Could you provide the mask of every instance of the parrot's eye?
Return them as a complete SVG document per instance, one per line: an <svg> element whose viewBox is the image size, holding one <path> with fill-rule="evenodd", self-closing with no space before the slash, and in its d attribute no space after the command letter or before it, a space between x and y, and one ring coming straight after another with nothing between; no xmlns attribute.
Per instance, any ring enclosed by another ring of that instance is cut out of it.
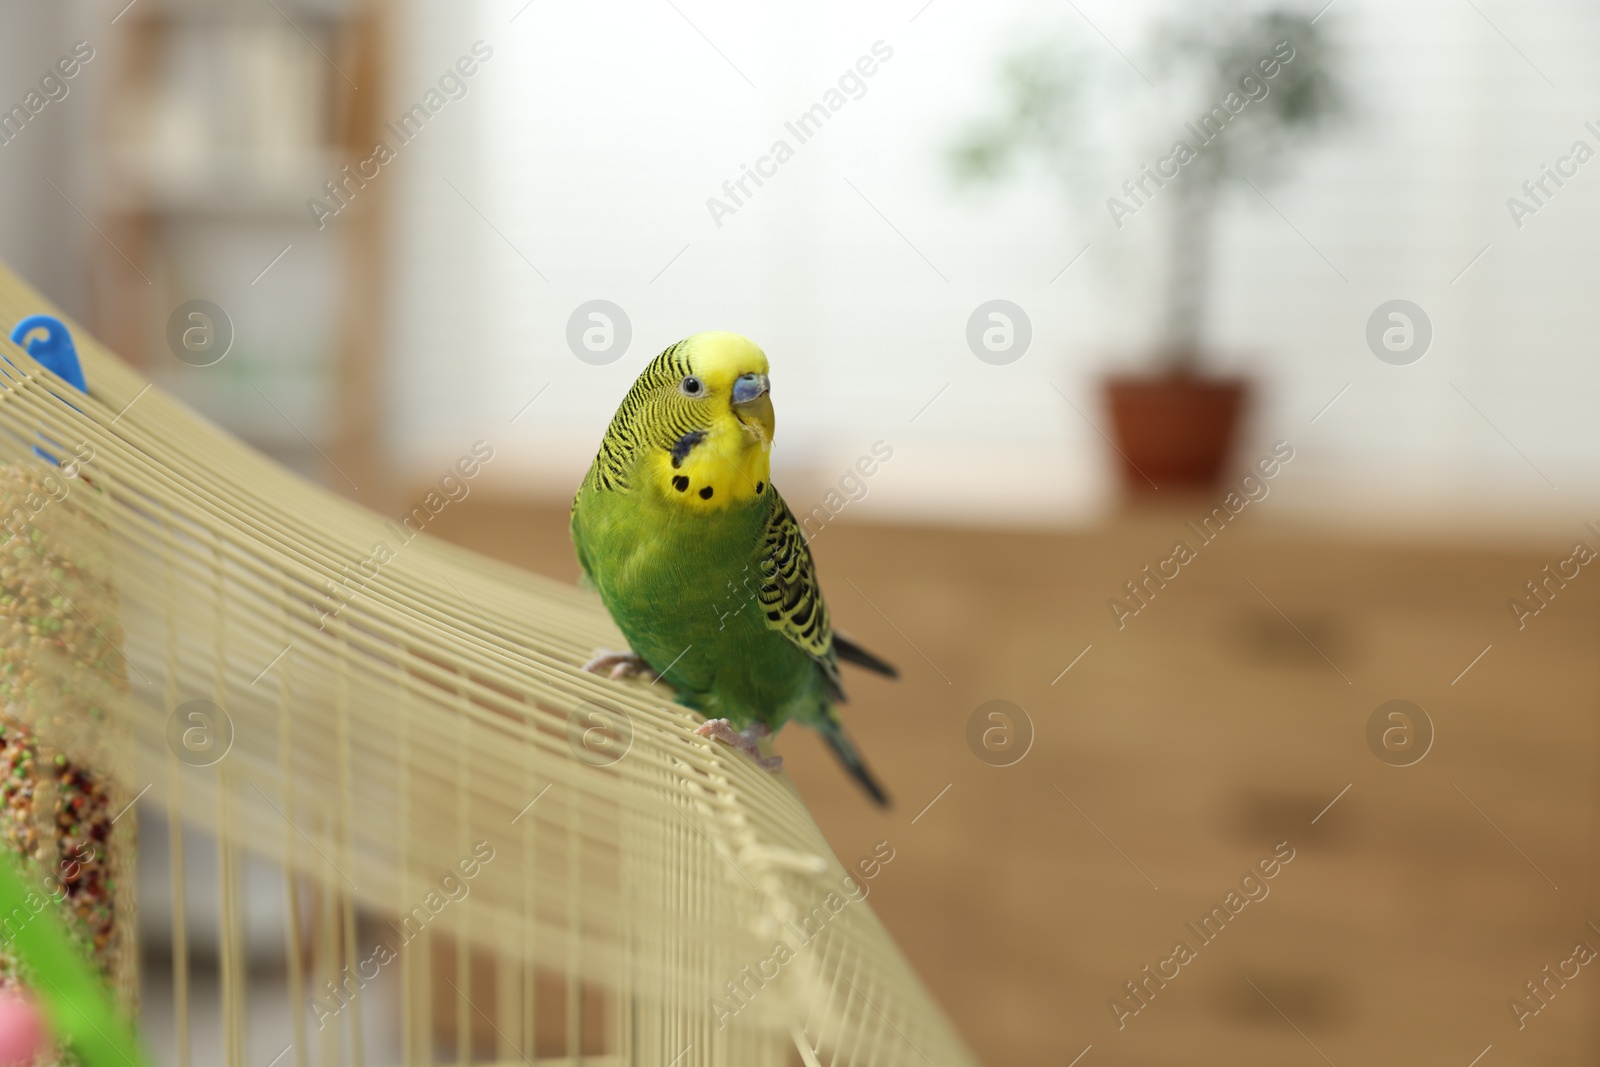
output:
<svg viewBox="0 0 1600 1067"><path fill-rule="evenodd" d="M698 377L691 375L683 378L680 383L680 391L685 395L691 397L698 397L704 394L705 386Z"/></svg>

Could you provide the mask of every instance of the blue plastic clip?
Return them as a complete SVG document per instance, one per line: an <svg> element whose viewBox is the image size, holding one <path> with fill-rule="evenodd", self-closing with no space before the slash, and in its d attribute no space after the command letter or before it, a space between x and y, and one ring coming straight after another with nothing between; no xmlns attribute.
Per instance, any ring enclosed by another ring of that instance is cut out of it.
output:
<svg viewBox="0 0 1600 1067"><path fill-rule="evenodd" d="M82 392L87 393L85 380L77 353L69 331L61 321L53 316L40 314L27 317L17 324L11 334L11 340L23 348L32 357L55 374ZM26 340L28 334L44 329L46 335Z"/></svg>
<svg viewBox="0 0 1600 1067"><path fill-rule="evenodd" d="M27 317L17 324L10 335L13 343L17 344L42 365L82 393L87 393L86 384L79 359L69 330L61 321L53 316L40 314ZM57 457L35 445L32 450L36 455L50 463L59 463ZM42 329L45 335L28 337Z"/></svg>

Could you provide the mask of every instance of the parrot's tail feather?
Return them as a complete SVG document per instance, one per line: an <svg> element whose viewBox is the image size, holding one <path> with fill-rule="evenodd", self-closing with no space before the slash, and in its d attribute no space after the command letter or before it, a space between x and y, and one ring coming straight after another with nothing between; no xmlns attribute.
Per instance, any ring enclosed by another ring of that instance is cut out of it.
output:
<svg viewBox="0 0 1600 1067"><path fill-rule="evenodd" d="M821 728L820 732L846 769L879 806L887 808L891 805L886 793L867 768L853 744L840 725L831 721Z"/></svg>
<svg viewBox="0 0 1600 1067"><path fill-rule="evenodd" d="M891 678L899 678L899 672L895 667L867 651L850 638L835 630L834 635L834 649L838 659L863 667Z"/></svg>

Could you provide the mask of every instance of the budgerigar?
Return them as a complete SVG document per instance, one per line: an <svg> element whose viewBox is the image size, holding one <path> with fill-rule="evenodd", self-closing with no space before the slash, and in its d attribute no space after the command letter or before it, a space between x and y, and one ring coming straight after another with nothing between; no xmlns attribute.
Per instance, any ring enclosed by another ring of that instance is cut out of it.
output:
<svg viewBox="0 0 1600 1067"><path fill-rule="evenodd" d="M573 503L570 531L581 567L632 647L629 653L599 653L586 668L618 677L634 671L653 673L672 686L679 701L710 718L697 732L738 746L769 768L780 761L761 758L756 742L793 719L820 731L850 773L880 805L888 803L884 792L867 770L841 724L836 705L845 699L837 663L843 659L894 678L894 668L833 631L802 530L769 478L774 422L766 354L739 334L707 331L671 346L648 364L623 400Z"/></svg>

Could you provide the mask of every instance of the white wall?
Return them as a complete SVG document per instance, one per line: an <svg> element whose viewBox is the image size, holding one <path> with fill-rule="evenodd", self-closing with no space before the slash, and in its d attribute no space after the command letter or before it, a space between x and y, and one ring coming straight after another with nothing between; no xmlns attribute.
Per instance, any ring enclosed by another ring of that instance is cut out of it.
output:
<svg viewBox="0 0 1600 1067"><path fill-rule="evenodd" d="M394 169L402 200L393 436L403 458L424 474L484 436L499 448L496 479L565 495L579 480L613 407L646 359L696 329L729 328L752 335L773 357L782 484L818 487L882 437L896 449L858 513L1033 521L1085 515L1106 504L1111 488L1102 439L1055 390L1103 426L1094 389L1106 368L1130 362L1152 335L1155 219L1143 213L1116 231L1101 204L1142 157L1120 146L1093 162L1107 175L1103 193L1066 192L1036 169L986 192L957 188L943 161L956 132L993 105L999 57L1041 31L1060 32L1104 59L1105 92L1158 114L1164 105L1083 17L1056 3L820 3L782 10L699 0L629 0L594 6L484 0L452 15L422 3L394 92L409 101L478 37L496 49L465 100L451 105ZM1504 0L1339 0L1323 18L1344 51L1354 114L1297 161L1290 182L1267 190L1280 215L1247 190L1230 201L1210 316L1223 365L1258 373L1265 391L1246 452L1287 437L1299 454L1277 497L1314 515L1400 515L1441 508L1483 522L1504 512L1581 514L1600 505L1600 471L1592 438L1600 376L1591 352L1600 161L1592 163L1519 231L1504 200L1569 146L1600 113L1592 56L1600 39L1600 10L1568 0L1528 7ZM868 86L719 229L705 202L777 137L879 39L895 50ZM1434 320L1433 350L1416 366L1389 367L1366 350L1367 315L1393 296L1418 301ZM1000 296L1024 306L1036 331L1028 356L1007 368L984 365L967 350L963 330L974 306ZM632 320L634 343L619 363L592 368L567 351L565 321L577 304L599 296L621 304ZM1081 12L1138 64L1151 3L1078 2ZM1050 281L1086 242L1092 249L1053 285ZM549 388L513 427L509 419L545 385ZM1349 391L1312 426L1309 420L1348 383Z"/></svg>

